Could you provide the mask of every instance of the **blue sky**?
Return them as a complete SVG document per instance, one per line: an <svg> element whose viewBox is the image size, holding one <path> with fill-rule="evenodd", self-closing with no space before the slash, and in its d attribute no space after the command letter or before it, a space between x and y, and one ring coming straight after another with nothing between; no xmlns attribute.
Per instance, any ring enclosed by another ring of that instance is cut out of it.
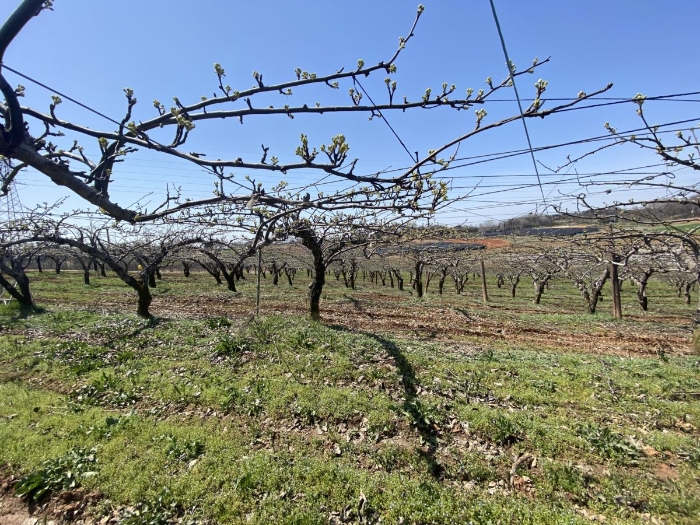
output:
<svg viewBox="0 0 700 525"><path fill-rule="evenodd" d="M228 83L235 89L253 87L252 71L261 71L267 84L293 79L295 67L322 74L353 67L360 58L369 64L388 59L413 22L417 3L396 0L340 2L263 0L252 2L162 0L136 1L57 0L54 8L33 19L6 52L4 63L118 120L125 110L123 87L133 88L139 101L134 116L137 121L154 117L153 98L170 107L174 95L186 104L213 94L218 83L212 65L218 61L226 70ZM535 57L552 59L535 74L517 79L521 97L531 98L538 77L549 81L546 97L575 97L580 90L591 92L613 82L616 86L604 96L665 95L700 90L695 53L700 2L643 0L538 1L494 0L512 61L523 70ZM481 89L488 75L499 81L508 74L488 0L456 1L427 0L414 37L397 63L397 95L419 100L427 86L437 91L443 82L456 84L459 95L469 87ZM342 132L364 171L404 167L411 161L386 126L379 120L369 121L366 115L326 115L290 118L281 116L197 125L187 150L207 151L210 157L260 159L262 143L283 161L292 159L302 131L315 146ZM447 176L454 177L452 195L473 194L440 216L443 222L476 224L542 209L542 198L530 156L521 155L504 160L453 169ZM200 170L148 152L138 152L116 169L111 193L122 206L138 201L157 204L169 183L179 185L195 199L211 194L213 180ZM637 128L641 124L631 103L567 113L528 123L534 148L603 135L606 120L620 130ZM409 149L423 154L474 127L474 111L458 112L444 108L385 114ZM462 144L459 158L527 148L522 125L516 122ZM581 175L656 164L660 159L627 145L584 160L575 167ZM700 118L700 105L694 101L647 102L645 109L653 124ZM23 203L52 202L66 193L38 174L25 174L19 193ZM582 191L569 181L573 170L555 175L539 167L547 204L570 202L565 195ZM274 95L268 104L349 103L347 83L337 92L326 89L296 92L292 103ZM66 101L59 107L58 116L97 129L114 130L114 125ZM46 111L52 93L6 71L8 81L28 87L23 104ZM548 167L559 166L592 146L559 148L537 154L536 158ZM487 106L488 122L518 113L511 89ZM376 102L385 101L384 74L363 82ZM311 172L286 176L290 185L312 182L317 176ZM273 174L240 172L237 178L248 174L270 185L279 178ZM650 197L650 193L633 188L617 195L621 199ZM6 0L0 4L0 18L5 19L19 0ZM677 180L696 184L690 169L677 172ZM87 204L72 196L69 206L86 209ZM85 141L86 152L95 153L96 144ZM640 171L665 171L662 166Z"/></svg>

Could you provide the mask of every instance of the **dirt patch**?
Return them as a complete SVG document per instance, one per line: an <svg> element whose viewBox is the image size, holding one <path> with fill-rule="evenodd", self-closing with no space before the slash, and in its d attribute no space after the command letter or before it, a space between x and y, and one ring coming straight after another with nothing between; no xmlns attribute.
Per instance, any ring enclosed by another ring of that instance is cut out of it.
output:
<svg viewBox="0 0 700 525"><path fill-rule="evenodd" d="M364 299L355 295L352 301L328 300L322 303L321 319L324 323L354 330L405 337L458 345L499 341L515 346L534 346L567 351L624 356L658 356L661 351L667 355L686 355L692 352L689 336L674 326L644 331L634 326L618 326L608 330L603 327L593 330L587 326L579 328L538 327L518 321L515 314L511 320L491 317L472 307L469 312L453 307L427 307L419 303L414 305L399 302L401 297L376 293L370 298ZM254 307L244 300L216 298L208 297L200 299L195 297L191 302L155 299L152 310L156 315L166 318L200 318L224 316L234 319L242 319L253 315ZM303 301L284 303L264 303L261 308L263 315L307 315L307 306ZM518 308L493 307L504 311L504 315L521 313Z"/></svg>
<svg viewBox="0 0 700 525"><path fill-rule="evenodd" d="M655 469L654 474L659 480L664 481L676 481L679 476L677 469L674 468L665 463L659 463Z"/></svg>
<svg viewBox="0 0 700 525"><path fill-rule="evenodd" d="M508 247L511 243L508 241L503 239L493 238L483 238L473 242L476 244L482 245L486 247L486 249L494 249Z"/></svg>
<svg viewBox="0 0 700 525"><path fill-rule="evenodd" d="M457 296L448 293L439 298L431 293L429 302L418 300L408 288L404 293L389 289L338 290L329 286L329 296L322 299L321 318L324 323L356 331L431 341L448 346L470 347L481 344L497 343L515 347L545 348L549 350L627 356L686 355L692 353L688 318L677 315L658 313L652 317L631 310L625 315L630 324L600 322L592 315L591 322L550 323L538 321L538 316L549 313L564 314L578 314L581 310L578 304L559 307L555 310L535 308L530 303L502 302L484 303L472 296ZM188 295L154 295L151 312L160 319L202 319L225 316L233 321L251 319L255 311L254 296L247 293L200 293ZM267 288L262 294L261 315L305 316L308 312L308 304L298 285L288 291L286 284L273 289ZM41 300L48 307L108 313L135 310L135 297L126 293L116 298L94 294L87 295L79 302ZM504 239L483 239L493 248L508 244ZM297 281L306 282L301 276Z"/></svg>
<svg viewBox="0 0 700 525"><path fill-rule="evenodd" d="M92 525L96 523L94 519L83 514L87 507L102 497L98 492L88 493L81 489L67 491L43 500L38 504L29 503L13 494L11 490L4 489L0 494L0 525L37 525L41 524L52 525Z"/></svg>
<svg viewBox="0 0 700 525"><path fill-rule="evenodd" d="M513 345L546 347L590 353L626 356L657 356L661 350L668 354L687 354L691 352L688 338L672 330L657 329L653 332L641 333L631 327L627 329L619 327L614 330L595 332L585 332L554 328L540 329L513 321L493 320L475 314L469 317L455 308L432 308L403 306L398 309L375 304L360 302L361 308L343 305L335 305L322 313L322 318L328 323L341 325L356 330L367 330L423 339L455 343L473 338L485 341L503 341ZM372 320L368 326L368 318Z"/></svg>
<svg viewBox="0 0 700 525"><path fill-rule="evenodd" d="M476 239L439 239L439 242L443 243L462 244L471 244L484 246L488 249L493 249L507 247L512 243L504 239L494 238L478 238Z"/></svg>
<svg viewBox="0 0 700 525"><path fill-rule="evenodd" d="M0 524L5 525L28 525L30 522L31 516L28 511L27 506L19 499L9 494L2 494L0 497Z"/></svg>

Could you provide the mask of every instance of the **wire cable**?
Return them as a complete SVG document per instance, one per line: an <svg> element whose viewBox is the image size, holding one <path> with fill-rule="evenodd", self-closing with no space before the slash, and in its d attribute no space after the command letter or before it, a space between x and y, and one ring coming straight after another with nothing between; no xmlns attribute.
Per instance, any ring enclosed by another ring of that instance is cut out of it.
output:
<svg viewBox="0 0 700 525"><path fill-rule="evenodd" d="M54 89L39 81L21 73L4 63L3 62L2 67L35 84L49 91L57 94L62 97L91 112L115 124L119 125L121 123L104 114L82 103L77 100Z"/></svg>
<svg viewBox="0 0 700 525"><path fill-rule="evenodd" d="M395 137L412 160L414 160L412 155L410 151L394 129L381 111L376 111L380 117L386 124L389 128ZM376 104L357 78L353 78L353 82L357 84L365 95L376 109Z"/></svg>
<svg viewBox="0 0 700 525"><path fill-rule="evenodd" d="M489 0L491 6L494 19L496 25L509 74L515 93L527 141L531 156L532 161L540 188L543 201L543 203L546 207L546 200L542 186L536 161L523 110L513 72L512 63L509 58L503 34L500 25L495 6L494 0Z"/></svg>
<svg viewBox="0 0 700 525"><path fill-rule="evenodd" d="M8 70L31 82L32 82L49 91L57 94L62 97L91 112L119 126L123 124L81 102L72 97L64 94L39 81L21 73L3 63L1 67L3 67ZM148 138L148 141L166 150L169 148L152 139ZM217 174L214 168L206 166L199 166L203 169L212 173ZM238 185L242 187L239 183Z"/></svg>

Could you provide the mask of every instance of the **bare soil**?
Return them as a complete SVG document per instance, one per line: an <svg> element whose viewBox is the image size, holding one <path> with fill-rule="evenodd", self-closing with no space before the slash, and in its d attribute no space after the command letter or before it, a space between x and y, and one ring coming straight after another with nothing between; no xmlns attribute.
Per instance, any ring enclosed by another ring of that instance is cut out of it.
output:
<svg viewBox="0 0 700 525"><path fill-rule="evenodd" d="M483 238L473 239L433 239L434 242L450 243L457 244L465 244L463 243L481 245L486 247L486 249L491 249L502 248L510 245L511 243L505 239L493 238Z"/></svg>
<svg viewBox="0 0 700 525"><path fill-rule="evenodd" d="M607 355L630 356L686 355L692 353L690 322L688 318L675 315L647 315L630 309L625 318L635 323L607 323L591 315L591 323L577 323L572 326L537 321L537 316L546 313L535 308L516 304L468 304L454 307L447 293L444 305L423 303L414 298L377 291L364 295L359 292L321 301L321 319L325 324L340 326L351 330L426 340L453 345L498 344L515 348L524 347ZM222 317L237 319L253 318L255 308L247 294L223 294L186 296L155 296L151 308L152 314L164 319ZM264 297L261 306L261 315L306 315L308 306L304 297L289 298L280 285L280 296L285 299ZM93 305L82 302L74 308L108 312L124 311L124 299L112 301L104 297L95 297ZM522 314L533 314L529 320L522 320Z"/></svg>
<svg viewBox="0 0 700 525"><path fill-rule="evenodd" d="M11 489L15 479L0 472L0 525L61 525L65 524L78 525L92 525L97 522L90 517L82 515L87 507L102 497L98 492L87 492L82 489L66 491L54 496L49 495L37 503L26 501L14 495ZM111 521L104 520L100 523L110 523Z"/></svg>

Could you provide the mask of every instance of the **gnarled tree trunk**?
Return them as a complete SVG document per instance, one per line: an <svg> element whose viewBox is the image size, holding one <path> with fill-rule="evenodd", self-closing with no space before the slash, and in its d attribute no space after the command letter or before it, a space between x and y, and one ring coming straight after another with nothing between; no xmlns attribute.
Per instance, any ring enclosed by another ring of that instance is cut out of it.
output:
<svg viewBox="0 0 700 525"><path fill-rule="evenodd" d="M321 258L314 257L314 266L313 279L309 286L310 315L313 320L320 320L320 301L324 284L325 286L325 272L326 268L323 259Z"/></svg>
<svg viewBox="0 0 700 525"><path fill-rule="evenodd" d="M552 275L547 275L542 279L538 280L533 278L533 282L535 290L534 304L540 304L541 300L541 297L546 289L550 279L551 279Z"/></svg>
<svg viewBox="0 0 700 525"><path fill-rule="evenodd" d="M610 272L607 266L604 272L596 281L590 284L590 293L585 284L581 281L577 281L576 285L579 289L586 304L587 312L593 315L596 311L597 305L601 297L601 290L610 275Z"/></svg>
<svg viewBox="0 0 700 525"><path fill-rule="evenodd" d="M151 316L149 309L152 301L152 298L148 284L141 282L136 290L138 294L138 298L137 315L144 318L150 318Z"/></svg>
<svg viewBox="0 0 700 525"><path fill-rule="evenodd" d="M415 264L415 268L414 287L419 298L423 297L423 267L424 263L421 261L417 261Z"/></svg>
<svg viewBox="0 0 700 525"><path fill-rule="evenodd" d="M15 284L10 283L2 273L0 273L0 285L16 300L23 306L31 308L35 308L29 286L29 280L22 268L19 273L13 269L11 276L14 280Z"/></svg>

